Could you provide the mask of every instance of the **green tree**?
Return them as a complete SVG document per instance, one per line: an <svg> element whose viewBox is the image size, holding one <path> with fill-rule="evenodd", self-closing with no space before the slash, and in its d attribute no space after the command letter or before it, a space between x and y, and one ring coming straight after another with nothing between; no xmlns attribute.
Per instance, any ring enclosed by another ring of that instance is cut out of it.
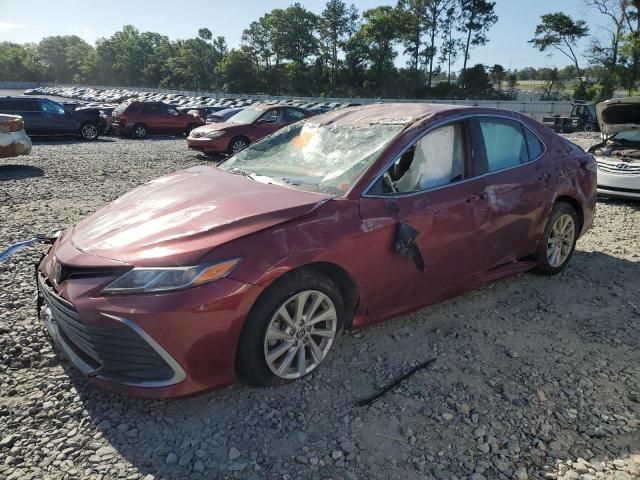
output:
<svg viewBox="0 0 640 480"><path fill-rule="evenodd" d="M487 98L491 93L491 84L489 76L486 71L485 67L481 64L474 65L474 67L461 71L460 84L464 86L464 92L466 97L475 99L478 98Z"/></svg>
<svg viewBox="0 0 640 480"><path fill-rule="evenodd" d="M427 8L427 0L398 0L397 7L397 17L396 24L399 28L398 36L403 43L405 47L404 53L410 56L408 63L409 68L417 71L424 60L424 53L422 49L424 45L423 37L426 33L429 23Z"/></svg>
<svg viewBox="0 0 640 480"><path fill-rule="evenodd" d="M74 34L70 36L52 36L43 38L38 44L37 53L38 60L42 67L44 77L51 81L67 83L72 82L84 82L92 78L95 67L96 59L94 47Z"/></svg>
<svg viewBox="0 0 640 480"><path fill-rule="evenodd" d="M344 47L345 40L355 32L358 18L358 12L356 8L353 4L349 7L341 0L329 0L326 4L319 19L319 28L320 36L325 52L329 59L330 69L330 74L329 79L331 84L335 84L339 63L338 58L339 50Z"/></svg>
<svg viewBox="0 0 640 480"><path fill-rule="evenodd" d="M427 86L431 88L434 72L434 60L437 54L436 39L441 31L445 30L448 26L446 16L453 4L453 0L427 0L427 16L428 18L427 33L428 38L424 54L426 59L427 67Z"/></svg>
<svg viewBox="0 0 640 480"><path fill-rule="evenodd" d="M469 57L469 51L472 46L486 45L488 39L486 34L493 25L497 22L498 18L494 10L495 2L484 0L459 0L459 23L458 30L465 35L463 64L462 73L466 70Z"/></svg>
<svg viewBox="0 0 640 480"><path fill-rule="evenodd" d="M246 47L239 49L233 49L226 53L216 67L216 72L220 78L223 91L231 93L255 93L258 88L258 83L256 77L256 70L255 65L252 59L252 52Z"/></svg>
<svg viewBox="0 0 640 480"><path fill-rule="evenodd" d="M584 20L575 20L565 13L558 12L545 14L541 16L541 22L537 25L534 38L528 42L531 43L542 52L548 51L551 49L557 50L570 59L575 67L581 89L579 90L584 90L584 84L578 58L576 51L578 42L588 35L589 29Z"/></svg>
<svg viewBox="0 0 640 480"><path fill-rule="evenodd" d="M36 81L42 78L42 70L37 58L37 46L33 44L22 45L10 42L0 42L0 79L6 81Z"/></svg>
<svg viewBox="0 0 640 480"><path fill-rule="evenodd" d="M506 70L503 66L499 64L495 64L490 70L489 74L492 82L493 82L494 87L497 87L498 99L500 99L502 95L502 83L504 79L506 74Z"/></svg>
<svg viewBox="0 0 640 480"><path fill-rule="evenodd" d="M442 28L441 42L439 62L446 66L447 74L447 82L451 85L452 74L451 70L453 65L457 58L462 46L461 40L453 36L453 33L456 27L457 17L457 4L453 4L446 11L443 19Z"/></svg>

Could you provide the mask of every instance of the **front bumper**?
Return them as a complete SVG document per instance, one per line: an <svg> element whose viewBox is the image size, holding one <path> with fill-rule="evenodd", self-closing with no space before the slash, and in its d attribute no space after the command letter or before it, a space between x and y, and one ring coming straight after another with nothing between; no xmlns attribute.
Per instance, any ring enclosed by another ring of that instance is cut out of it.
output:
<svg viewBox="0 0 640 480"><path fill-rule="evenodd" d="M72 269L64 260L73 259L78 266L101 260L77 251L70 257L68 244L61 249L58 241L44 258L38 269L39 311L52 339L75 367L97 384L122 393L149 398L158 398L182 396L229 385L235 382L235 354L244 319L262 288L225 278L196 288L164 294L102 296L100 292L105 285L113 280L113 276L69 278L57 285L54 273L56 262Z"/></svg>
<svg viewBox="0 0 640 480"><path fill-rule="evenodd" d="M605 163L598 163L597 182L597 192L602 195L613 197L621 198L640 199L640 172L632 171L621 169L616 172L616 168L613 164Z"/></svg>
<svg viewBox="0 0 640 480"><path fill-rule="evenodd" d="M196 138L190 136L187 139L188 148L198 151L203 152L210 153L225 153L228 149L229 139L223 137L212 139L204 137L200 137Z"/></svg>
<svg viewBox="0 0 640 480"><path fill-rule="evenodd" d="M0 158L6 158L29 154L32 148L32 141L23 129L22 131L8 133L0 135Z"/></svg>

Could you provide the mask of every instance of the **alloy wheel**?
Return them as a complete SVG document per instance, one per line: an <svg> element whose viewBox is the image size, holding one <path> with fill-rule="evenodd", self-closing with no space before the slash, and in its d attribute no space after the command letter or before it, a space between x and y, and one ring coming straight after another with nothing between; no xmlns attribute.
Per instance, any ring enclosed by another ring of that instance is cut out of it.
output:
<svg viewBox="0 0 640 480"><path fill-rule="evenodd" d="M134 131L136 137L139 138L144 138L146 135L146 128L143 126L137 126Z"/></svg>
<svg viewBox="0 0 640 480"><path fill-rule="evenodd" d="M95 126L91 124L87 124L82 127L81 134L84 139L88 140L92 140L98 137L98 131L96 127L97 126Z"/></svg>
<svg viewBox="0 0 640 480"><path fill-rule="evenodd" d="M563 214L557 218L551 229L547 243L547 258L550 265L555 268L560 267L570 256L576 233L576 228L575 223L571 215L567 214Z"/></svg>
<svg viewBox="0 0 640 480"><path fill-rule="evenodd" d="M235 154L243 150L247 147L247 143L243 140L240 139L233 142L232 147L232 152Z"/></svg>
<svg viewBox="0 0 640 480"><path fill-rule="evenodd" d="M323 361L331 347L336 335L338 322L336 309L330 298L322 292L312 290L308 290L293 295L278 308L269 322L264 339L264 354L266 362L271 372L280 378L290 380L300 378L312 371Z"/></svg>

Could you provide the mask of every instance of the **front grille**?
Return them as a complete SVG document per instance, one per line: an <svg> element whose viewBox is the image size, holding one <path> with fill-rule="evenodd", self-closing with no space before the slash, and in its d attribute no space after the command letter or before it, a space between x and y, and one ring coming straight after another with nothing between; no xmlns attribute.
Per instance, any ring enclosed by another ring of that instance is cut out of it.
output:
<svg viewBox="0 0 640 480"><path fill-rule="evenodd" d="M611 164L602 162L598 162L598 168L602 171L608 173L619 175L640 175L640 163L630 163L620 162L616 164ZM624 165L624 167L620 168L617 166L621 166Z"/></svg>
<svg viewBox="0 0 640 480"><path fill-rule="evenodd" d="M136 331L124 324L114 325L92 325L81 322L78 313L73 305L58 296L40 274L38 275L39 292L45 304L50 308L57 327L58 334L66 346L85 363L96 371L97 375L120 383L133 384L140 384L148 382L160 382L170 380L174 375L174 371L167 363Z"/></svg>

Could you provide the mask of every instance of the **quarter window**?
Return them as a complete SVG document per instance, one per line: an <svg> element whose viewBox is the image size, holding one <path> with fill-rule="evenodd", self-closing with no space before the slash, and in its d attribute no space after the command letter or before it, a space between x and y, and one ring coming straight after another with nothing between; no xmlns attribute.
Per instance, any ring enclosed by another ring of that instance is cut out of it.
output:
<svg viewBox="0 0 640 480"><path fill-rule="evenodd" d="M544 150L543 146L541 142L535 134L525 127L524 129L528 147L529 160L533 160L537 158L542 154Z"/></svg>
<svg viewBox="0 0 640 480"><path fill-rule="evenodd" d="M480 119L479 122L486 150L487 168L488 173L516 166L529 161L529 157L527 145L521 125L519 123L504 119L495 119Z"/></svg>

